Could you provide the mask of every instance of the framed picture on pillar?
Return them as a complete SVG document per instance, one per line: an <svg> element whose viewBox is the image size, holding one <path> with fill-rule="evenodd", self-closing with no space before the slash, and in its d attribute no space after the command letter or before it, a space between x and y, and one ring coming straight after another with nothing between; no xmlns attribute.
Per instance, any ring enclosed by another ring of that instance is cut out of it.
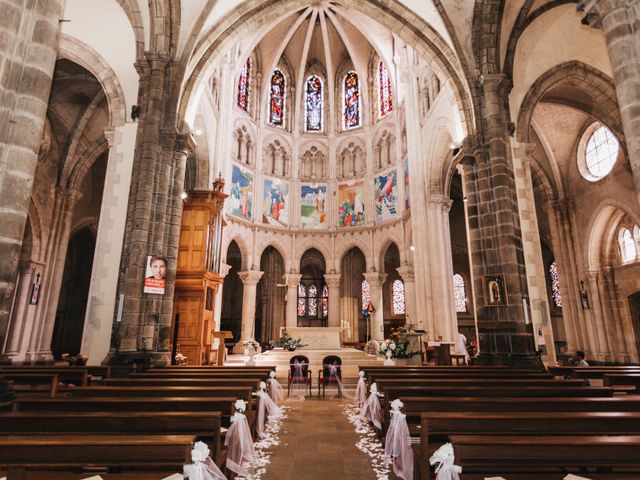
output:
<svg viewBox="0 0 640 480"><path fill-rule="evenodd" d="M482 275L483 283L482 281L483 289L483 297L485 302L485 306L490 307L507 306L508 302L506 285L504 273L500 273L496 274Z"/></svg>
<svg viewBox="0 0 640 480"><path fill-rule="evenodd" d="M37 305L39 300L40 287L40 283L33 283L32 286L30 301L30 305Z"/></svg>

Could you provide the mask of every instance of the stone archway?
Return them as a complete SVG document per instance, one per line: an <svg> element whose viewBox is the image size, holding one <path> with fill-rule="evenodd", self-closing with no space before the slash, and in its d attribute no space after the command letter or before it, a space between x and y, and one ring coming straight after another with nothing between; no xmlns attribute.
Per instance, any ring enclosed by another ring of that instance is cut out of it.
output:
<svg viewBox="0 0 640 480"><path fill-rule="evenodd" d="M226 264L230 266L229 271L224 280L222 296L221 323L220 331L232 331L234 341L239 340L241 334L242 314L243 284L238 274L242 269L242 254L240 248L233 239L228 246L226 257Z"/></svg>

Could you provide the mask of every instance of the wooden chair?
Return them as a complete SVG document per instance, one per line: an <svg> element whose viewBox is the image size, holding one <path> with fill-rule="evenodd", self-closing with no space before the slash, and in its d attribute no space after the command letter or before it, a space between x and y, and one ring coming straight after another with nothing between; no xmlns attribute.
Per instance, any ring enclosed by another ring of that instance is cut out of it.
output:
<svg viewBox="0 0 640 480"><path fill-rule="evenodd" d="M341 371L342 361L340 357L333 355L329 355L323 359L322 365L322 369L318 371L318 397L320 394L320 387L322 387L322 395L325 396L325 389L326 385L336 384L338 391L338 395L342 397L341 387L342 379L342 375Z"/></svg>
<svg viewBox="0 0 640 480"><path fill-rule="evenodd" d="M296 355L290 358L290 367L288 375L288 396L290 393L292 384L300 384L305 385L309 395L311 395L312 383L310 364L308 357L301 355Z"/></svg>

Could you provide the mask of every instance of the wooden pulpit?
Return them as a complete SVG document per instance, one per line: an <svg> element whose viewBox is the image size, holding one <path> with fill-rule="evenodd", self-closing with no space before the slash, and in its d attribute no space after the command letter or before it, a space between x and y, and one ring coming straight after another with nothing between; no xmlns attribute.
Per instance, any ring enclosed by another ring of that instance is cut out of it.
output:
<svg viewBox="0 0 640 480"><path fill-rule="evenodd" d="M178 335L173 343L180 345L180 352L187 357L189 365L209 364L209 355L212 339L211 332L219 330L219 325L215 325L214 315L217 293L224 280L219 273L223 222L221 214L224 201L227 195L223 193L224 181L220 178L215 181L213 190L200 190L191 192L184 204L180 235L173 309L173 321L178 323L171 329Z"/></svg>

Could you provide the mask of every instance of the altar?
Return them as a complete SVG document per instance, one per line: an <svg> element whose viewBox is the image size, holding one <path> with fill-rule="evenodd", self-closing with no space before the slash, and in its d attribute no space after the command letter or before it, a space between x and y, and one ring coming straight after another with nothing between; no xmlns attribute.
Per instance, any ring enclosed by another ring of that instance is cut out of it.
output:
<svg viewBox="0 0 640 480"><path fill-rule="evenodd" d="M340 334L343 328L339 327L287 327L286 330L289 335L296 339L301 339L301 343L306 346L296 349L299 350L341 350ZM281 333L285 330L283 326Z"/></svg>

